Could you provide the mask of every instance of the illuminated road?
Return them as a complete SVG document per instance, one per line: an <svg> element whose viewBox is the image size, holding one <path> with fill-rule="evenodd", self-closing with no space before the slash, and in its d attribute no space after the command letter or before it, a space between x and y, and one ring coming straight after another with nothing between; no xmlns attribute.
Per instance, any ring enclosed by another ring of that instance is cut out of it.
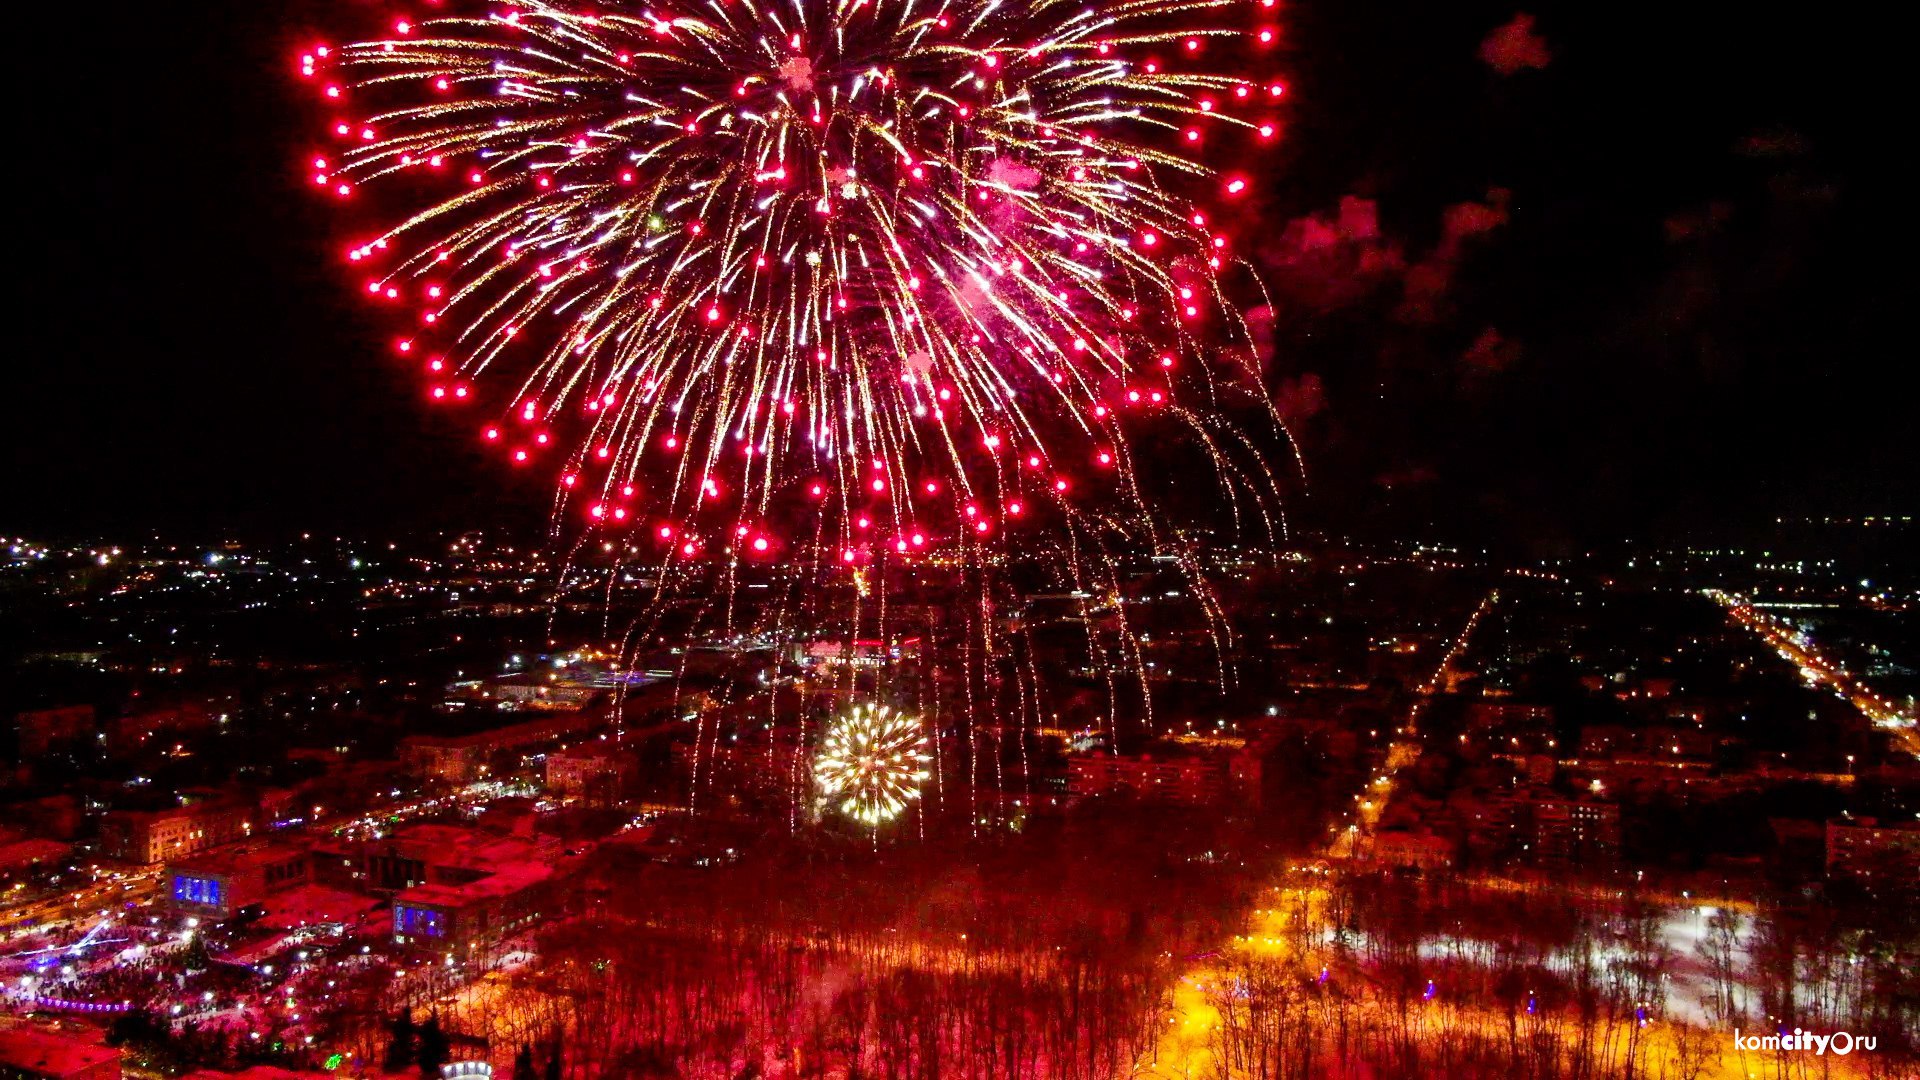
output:
<svg viewBox="0 0 1920 1080"><path fill-rule="evenodd" d="M1329 838L1321 854L1325 861L1349 859L1372 832L1391 795L1399 772L1417 760L1421 751L1419 721L1433 695L1444 685L1448 671L1465 650L1480 620L1499 601L1497 589L1483 599L1449 643L1429 677L1417 687L1417 696L1378 765L1337 822L1329 823ZM1173 988L1168 1032L1148 1059L1135 1064L1135 1077L1184 1078L1213 1075L1211 1035L1221 1019L1208 999L1209 987L1220 980L1219 971L1204 965L1186 973ZM1268 904L1249 913L1244 932L1221 950L1271 959L1288 959L1288 928L1297 919L1314 920L1327 895L1321 883L1331 871L1320 859L1292 866L1281 884L1272 888Z"/></svg>
<svg viewBox="0 0 1920 1080"><path fill-rule="evenodd" d="M1133 1077L1224 1080L1244 1073L1222 1067L1221 1016L1215 1005L1236 961L1252 958L1288 964L1299 977L1325 976L1334 959L1321 954L1319 935L1324 926L1330 884L1340 871L1337 861L1352 858L1378 821L1393 790L1398 771L1420 756L1418 721L1432 695L1444 687L1453 662L1463 653L1477 624L1498 598L1495 592L1477 608L1443 656L1377 768L1339 821L1332 823L1323 858L1292 867L1247 920L1245 932L1191 970L1172 988L1167 1030L1148 1059L1136 1062ZM1770 1053L1742 1051L1732 1045L1731 1029L1707 1019L1674 982L1676 998L1665 1020L1643 1020L1635 1033L1633 1075L1666 1076L1670 1068L1700 1080L1748 1080L1765 1075L1798 1075L1790 1064ZM1685 895L1672 899L1660 930L1676 957L1690 957L1708 907ZM1489 1008L1451 1000L1439 1014L1452 1016L1459 1027L1437 1029L1440 1038L1459 1030L1504 1031L1513 1018ZM1528 883L1481 877L1479 886L1522 891L1561 892L1605 901L1607 891L1557 882ZM1812 1063L1825 1075L1839 1077L1872 1075L1871 1061L1827 1057ZM1862 694L1870 705L1879 700L1837 671L1842 695ZM1714 905L1751 911L1745 903L1717 900ZM1623 1064L1612 1059L1600 1063L1603 1071ZM1795 655L1812 655L1797 641ZM1444 936L1430 946L1445 949ZM1380 1001L1362 1008L1386 1007Z"/></svg>
<svg viewBox="0 0 1920 1080"><path fill-rule="evenodd" d="M1723 606L1732 620L1758 636L1782 658L1795 665L1810 684L1825 687L1852 705L1876 725L1892 734L1909 754L1920 758L1920 733L1916 733L1916 717L1910 712L1902 713L1894 701L1876 692L1841 664L1821 654L1814 642L1792 626L1753 606L1741 595L1709 588L1702 593Z"/></svg>
<svg viewBox="0 0 1920 1080"><path fill-rule="evenodd" d="M32 937L53 931L91 924L103 916L148 903L157 896L160 874L159 868L107 869L96 866L91 868L92 880L73 888L33 896L0 908L0 925L12 928L1 940Z"/></svg>

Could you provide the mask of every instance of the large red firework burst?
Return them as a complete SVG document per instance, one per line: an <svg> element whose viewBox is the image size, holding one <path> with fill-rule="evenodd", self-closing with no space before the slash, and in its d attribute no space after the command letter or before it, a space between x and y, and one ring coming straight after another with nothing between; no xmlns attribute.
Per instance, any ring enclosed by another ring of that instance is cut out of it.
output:
<svg viewBox="0 0 1920 1080"><path fill-rule="evenodd" d="M1013 525L1085 517L1152 523L1136 435L1153 424L1187 433L1225 477L1257 487L1264 470L1225 418L1236 401L1270 414L1239 314L1234 241L1201 203L1242 193L1248 179L1208 169L1203 152L1240 154L1274 136L1281 83L1261 73L1273 0L1036 0L664 0L658 3L491 0L393 16L385 38L308 50L299 62L329 108L332 145L312 159L313 182L376 225L346 253L371 298L411 314L393 348L426 370L433 399L483 409L474 426L514 462L555 468L566 505L598 527L642 530L670 557L810 555L837 563L991 541Z"/></svg>

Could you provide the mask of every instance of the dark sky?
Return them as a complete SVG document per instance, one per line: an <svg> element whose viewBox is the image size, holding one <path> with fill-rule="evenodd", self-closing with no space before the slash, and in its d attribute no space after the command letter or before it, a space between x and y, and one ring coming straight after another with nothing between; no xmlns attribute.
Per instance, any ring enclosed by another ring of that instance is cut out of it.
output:
<svg viewBox="0 0 1920 1080"><path fill-rule="evenodd" d="M1746 3L1431 3L1313 0L1284 8L1290 102L1282 150L1260 188L1260 261L1275 295L1273 379L1303 444L1313 485L1295 519L1335 529L1405 529L1540 548L1791 513L1912 510L1917 496L1912 404L1896 374L1911 363L1905 315L1916 297L1907 87L1878 8L1841 2L1777 15ZM300 168L315 122L291 61L320 25L357 26L373 4L207 0L191 5L124 5L116 16L15 37L32 75L15 86L18 261L12 433L0 532L88 533L351 530L541 521L541 484L503 468L421 400L418 381L384 352L389 335L349 293L329 206L311 197Z"/></svg>

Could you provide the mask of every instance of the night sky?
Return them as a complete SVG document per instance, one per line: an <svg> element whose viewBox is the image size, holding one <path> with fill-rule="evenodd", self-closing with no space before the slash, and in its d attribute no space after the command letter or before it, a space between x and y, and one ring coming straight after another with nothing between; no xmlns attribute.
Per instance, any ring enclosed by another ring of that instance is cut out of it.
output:
<svg viewBox="0 0 1920 1080"><path fill-rule="evenodd" d="M1293 519L1326 530L1435 535L1551 552L1576 543L1830 511L1911 512L1916 500L1915 409L1899 375L1913 352L1906 315L1916 295L1908 101L1892 35L1863 4L1782 12L1750 5L1398 3L1315 0L1284 12L1291 107L1273 172L1260 182L1258 262L1274 294L1272 384L1300 439L1313 487ZM31 76L14 85L16 221L28 238L17 268L10 457L0 532L91 534L347 531L538 524L547 510L545 482L480 454L470 424L426 407L417 378L390 358L381 321L354 297L336 259L346 235L300 169L319 120L292 71L296 48L324 26L357 27L371 4L208 0L192 5L123 5L118 14L15 37Z"/></svg>

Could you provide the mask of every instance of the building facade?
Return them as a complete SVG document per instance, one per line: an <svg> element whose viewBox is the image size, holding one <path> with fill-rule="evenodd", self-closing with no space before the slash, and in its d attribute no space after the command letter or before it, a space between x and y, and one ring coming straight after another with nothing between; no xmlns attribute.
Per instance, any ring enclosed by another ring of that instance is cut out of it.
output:
<svg viewBox="0 0 1920 1080"><path fill-rule="evenodd" d="M211 800L178 807L148 811L111 811L101 821L101 848L104 855L122 861L152 865L187 856L251 837L254 829L254 808L226 800Z"/></svg>

